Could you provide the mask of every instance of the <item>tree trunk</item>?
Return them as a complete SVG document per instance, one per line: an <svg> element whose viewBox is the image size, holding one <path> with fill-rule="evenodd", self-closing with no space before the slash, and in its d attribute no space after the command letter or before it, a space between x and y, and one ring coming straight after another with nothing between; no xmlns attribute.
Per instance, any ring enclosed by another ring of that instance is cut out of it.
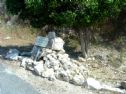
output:
<svg viewBox="0 0 126 94"><path fill-rule="evenodd" d="M89 39L90 35L89 37L88 30L89 32L88 28L83 29L85 30L81 29L79 30L80 36L81 47L82 55L84 58L87 58L88 54L88 49Z"/></svg>

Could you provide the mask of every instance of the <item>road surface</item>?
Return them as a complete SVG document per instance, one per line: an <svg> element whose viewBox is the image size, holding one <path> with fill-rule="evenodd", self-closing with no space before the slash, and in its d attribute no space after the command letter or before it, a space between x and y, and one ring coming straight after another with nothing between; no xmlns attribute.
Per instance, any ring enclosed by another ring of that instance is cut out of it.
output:
<svg viewBox="0 0 126 94"><path fill-rule="evenodd" d="M12 72L10 71L12 70L10 70L4 65L0 63L0 94L39 94L32 86L24 81L18 77Z"/></svg>

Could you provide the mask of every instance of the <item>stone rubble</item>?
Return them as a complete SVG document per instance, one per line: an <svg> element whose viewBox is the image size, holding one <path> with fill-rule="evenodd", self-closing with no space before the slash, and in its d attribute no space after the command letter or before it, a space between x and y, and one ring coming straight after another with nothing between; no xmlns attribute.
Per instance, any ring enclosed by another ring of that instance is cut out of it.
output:
<svg viewBox="0 0 126 94"><path fill-rule="evenodd" d="M125 93L126 93L125 91L118 88L116 88L106 85L101 84L101 83L93 78L88 78L87 75L87 69L83 64L79 65L77 62L79 61L69 58L69 55L65 53L65 52L61 50L62 51L56 51L51 49L45 48L43 48L41 56L43 59L39 61L33 61L32 59L26 58L22 59L22 63L21 64L24 68L31 69L38 75L51 81L53 81L57 79L60 80L68 82L78 86L84 86L86 85L90 88L88 89L103 90L112 91L124 94Z"/></svg>
<svg viewBox="0 0 126 94"><path fill-rule="evenodd" d="M66 51L62 50L58 51L46 48L43 48L42 51L41 56L43 59L39 61L34 61L31 59L30 61L29 58L26 58L22 59L21 67L22 65L24 68L31 69L30 67L32 67L34 72L38 75L44 78L46 78L50 80L54 80L57 79L69 82L74 84L77 85L82 86L85 81L85 77L86 69L83 65L79 66L75 63L78 61L69 58L69 55L64 52Z"/></svg>

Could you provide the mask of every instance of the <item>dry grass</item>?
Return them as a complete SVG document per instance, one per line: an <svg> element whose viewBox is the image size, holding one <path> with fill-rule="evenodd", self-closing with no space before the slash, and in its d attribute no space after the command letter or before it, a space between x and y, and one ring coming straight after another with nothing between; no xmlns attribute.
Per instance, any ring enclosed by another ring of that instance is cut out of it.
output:
<svg viewBox="0 0 126 94"><path fill-rule="evenodd" d="M21 46L28 45L34 43L35 38L37 34L37 31L39 30L29 27L31 26L21 26L23 25L9 26L4 24L0 24L0 45L3 46L11 46L9 45L13 46L17 46L15 45Z"/></svg>

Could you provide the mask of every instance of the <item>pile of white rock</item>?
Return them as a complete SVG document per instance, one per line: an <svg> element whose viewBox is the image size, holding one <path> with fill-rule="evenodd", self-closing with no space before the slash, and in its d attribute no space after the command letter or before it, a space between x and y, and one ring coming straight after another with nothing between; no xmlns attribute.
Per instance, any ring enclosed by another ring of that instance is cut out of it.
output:
<svg viewBox="0 0 126 94"><path fill-rule="evenodd" d="M65 50L63 48L64 42L60 37L56 37L55 32L49 32L48 37L48 45L44 48L42 48L41 55L40 54L41 59L39 61L35 61L29 58L24 58L20 61L22 61L21 66L22 66L26 69L29 69L33 71L37 74L44 78L46 78L50 80L54 80L57 79L65 81L72 83L76 85L81 85L79 86L84 85L87 74L87 70L83 65L78 63L78 61L70 58L68 54L66 54ZM38 43L39 44L40 44L40 38L35 45ZM39 46L41 46L40 45L36 45Z"/></svg>
<svg viewBox="0 0 126 94"><path fill-rule="evenodd" d="M24 58L23 59L21 65L22 66L28 69L30 69L36 73L44 78L46 78L50 80L54 80L57 79L65 81L72 83L76 85L83 85L85 81L85 78L87 74L87 72L86 68L82 65L78 64L78 61L71 59L68 54L66 54L64 50L56 51L51 49L45 48L43 48L42 51L41 56L41 60L39 61L33 61L32 59Z"/></svg>

